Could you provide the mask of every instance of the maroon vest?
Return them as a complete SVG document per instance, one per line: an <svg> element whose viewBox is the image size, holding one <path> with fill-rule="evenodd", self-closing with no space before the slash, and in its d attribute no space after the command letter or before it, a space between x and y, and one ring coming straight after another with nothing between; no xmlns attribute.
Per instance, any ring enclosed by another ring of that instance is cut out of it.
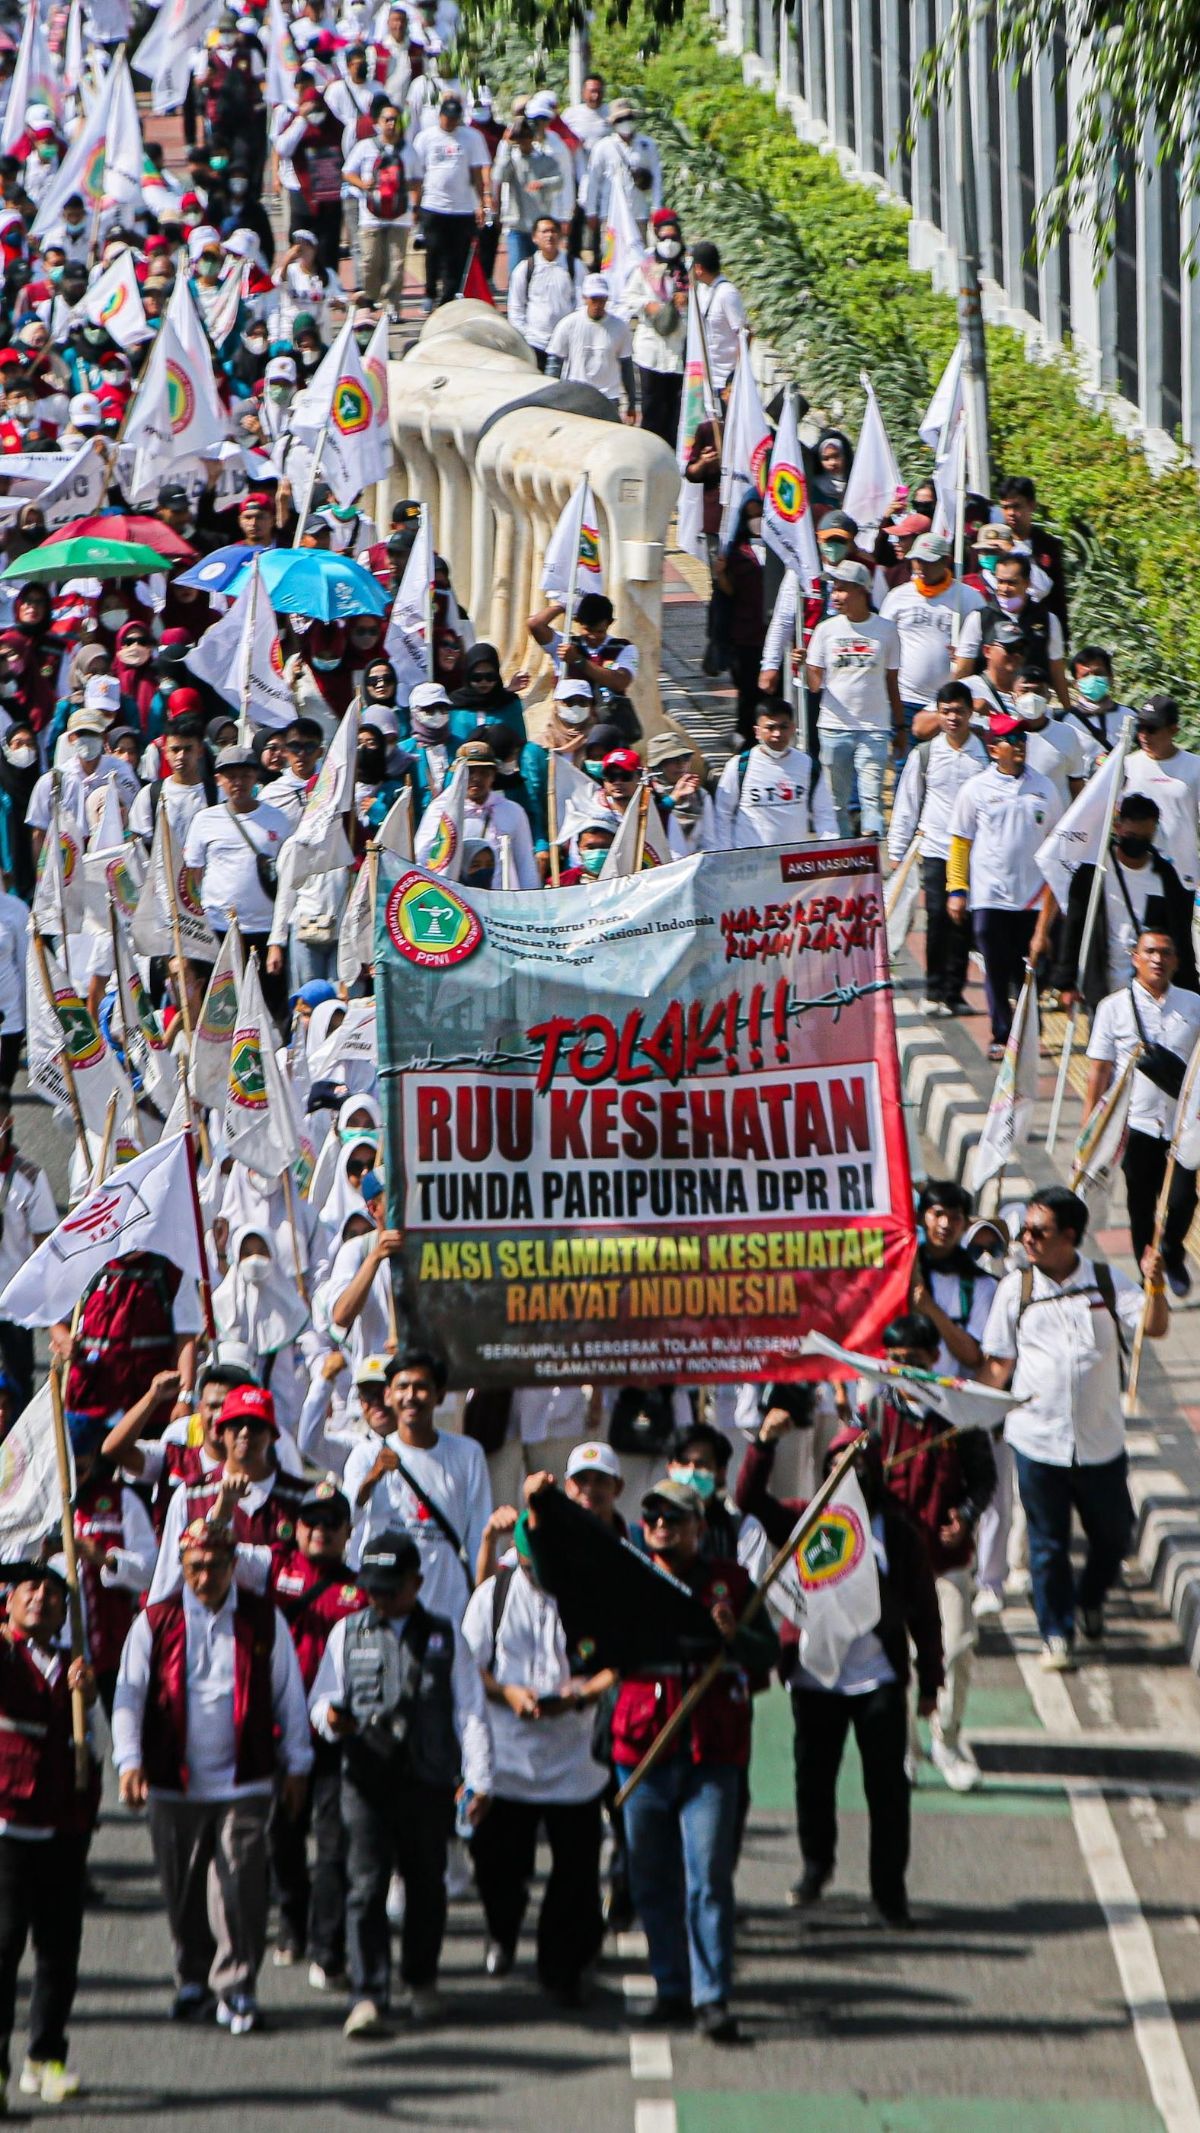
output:
<svg viewBox="0 0 1200 2133"><path fill-rule="evenodd" d="M18 1636L0 1640L0 1816L14 1825L55 1829L59 1833L81 1834L92 1825L96 1783L81 1792L75 1787L70 1700L67 1684L67 1657L64 1653L56 1681L48 1684L29 1654L26 1640ZM93 1765L93 1782L99 1777Z"/></svg>
<svg viewBox="0 0 1200 2133"><path fill-rule="evenodd" d="M241 1504L235 1505L231 1525L232 1534L237 1543L262 1546L290 1545L294 1539L296 1513L306 1493L306 1484L298 1478L276 1471L273 1489L255 1512L247 1512ZM221 1469L217 1469L194 1484L188 1484L185 1524L207 1516L216 1501L220 1488Z"/></svg>
<svg viewBox="0 0 1200 2133"><path fill-rule="evenodd" d="M162 1790L187 1792L186 1627L182 1592L145 1610L151 1626L151 1665L143 1725L143 1766L149 1785ZM234 1723L236 1745L235 1778L240 1785L271 1779L276 1765L271 1671L277 1613L270 1599L237 1589L235 1610Z"/></svg>
<svg viewBox="0 0 1200 2133"><path fill-rule="evenodd" d="M89 1656L97 1674L115 1673L119 1666L122 1649L134 1617L134 1596L129 1590L104 1586L98 1566L79 1558L79 1579L85 1602ZM101 1540L110 1548L122 1548L124 1537L122 1483L109 1473L94 1476L77 1491L73 1506L75 1539Z"/></svg>
<svg viewBox="0 0 1200 2133"><path fill-rule="evenodd" d="M163 1470L153 1498L152 1517L156 1533L160 1541L168 1509L176 1487L180 1485L193 1486L202 1483L208 1471L203 1463L201 1447L188 1444L179 1444L171 1440L164 1447L165 1456Z"/></svg>

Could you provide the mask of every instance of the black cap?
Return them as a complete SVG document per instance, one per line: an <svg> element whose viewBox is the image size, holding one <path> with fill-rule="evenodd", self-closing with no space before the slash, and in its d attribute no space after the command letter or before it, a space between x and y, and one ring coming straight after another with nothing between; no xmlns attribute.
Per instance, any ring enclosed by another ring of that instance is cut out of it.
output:
<svg viewBox="0 0 1200 2133"><path fill-rule="evenodd" d="M306 1104L306 1112L310 1114L315 1111L323 1109L338 1109L343 1098L339 1091L339 1085L329 1080L319 1080L311 1084Z"/></svg>
<svg viewBox="0 0 1200 2133"><path fill-rule="evenodd" d="M168 481L162 484L158 491L157 502L158 508L168 508L174 510L187 510L190 502L188 491L181 483Z"/></svg>
<svg viewBox="0 0 1200 2133"><path fill-rule="evenodd" d="M985 641L1005 649L1013 649L1025 643L1024 633L1014 621L1006 619L990 627Z"/></svg>
<svg viewBox="0 0 1200 2133"><path fill-rule="evenodd" d="M309 1489L296 1511L296 1519L308 1522L317 1519L323 1519L336 1523L349 1523L351 1515L349 1501L333 1479L327 1477Z"/></svg>
<svg viewBox="0 0 1200 2133"><path fill-rule="evenodd" d="M360 1584L367 1590L395 1590L412 1572L420 1569L420 1552L416 1544L406 1532L396 1529L388 1529L372 1538L363 1549L358 1574Z"/></svg>
<svg viewBox="0 0 1200 2133"><path fill-rule="evenodd" d="M0 1586L11 1588L23 1583L55 1582L65 1595L68 1590L67 1582L63 1574L47 1565L30 1560L22 1560L13 1563L0 1565Z"/></svg>
<svg viewBox="0 0 1200 2133"><path fill-rule="evenodd" d="M394 528L414 523L419 520L421 508L419 502L409 498L403 498L393 504L391 512L391 522Z"/></svg>

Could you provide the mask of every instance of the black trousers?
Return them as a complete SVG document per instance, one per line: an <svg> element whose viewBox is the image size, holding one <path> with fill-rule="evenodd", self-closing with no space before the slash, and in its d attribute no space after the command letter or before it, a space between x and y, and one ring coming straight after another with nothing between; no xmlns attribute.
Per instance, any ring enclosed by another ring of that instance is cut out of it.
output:
<svg viewBox="0 0 1200 2133"><path fill-rule="evenodd" d="M993 1043L1006 1045L1011 1029L1015 1002L1024 980L1025 964L1036 923L1036 913L1032 910L1011 910L999 907L977 909L972 915L975 942L984 960L985 990L990 1017Z"/></svg>
<svg viewBox="0 0 1200 2133"><path fill-rule="evenodd" d="M926 996L950 1006L962 1000L968 966L970 939L967 927L954 924L947 915L946 896L947 861L934 857L922 857L921 864L926 913Z"/></svg>
<svg viewBox="0 0 1200 2133"><path fill-rule="evenodd" d="M637 371L642 428L658 436L674 451L677 440L683 379L682 374L664 373L648 369L638 365Z"/></svg>
<svg viewBox="0 0 1200 2133"><path fill-rule="evenodd" d="M1122 1165L1125 1179L1133 1255L1137 1262L1153 1239L1156 1208L1165 1174L1169 1150L1168 1141L1130 1129ZM1178 1265L1182 1260L1184 1243L1195 1215L1198 1197L1196 1172L1176 1166L1173 1176L1162 1243L1164 1259L1169 1265Z"/></svg>
<svg viewBox="0 0 1200 2133"><path fill-rule="evenodd" d="M369 1998L382 2007L389 2003L391 1966L390 1929L385 1907L391 1872L397 1871L405 1883L406 1899L400 1970L405 1984L411 1988L428 1987L435 1983L446 1921L445 1869L454 1809L453 1788L383 1781L369 1798L347 1771L343 1774L341 1808L347 1841L347 1894L346 1921L348 1966L354 1998Z"/></svg>
<svg viewBox="0 0 1200 2133"><path fill-rule="evenodd" d="M762 662L762 644L748 646L730 646L730 668L737 692L737 701L735 721L737 732L748 745L753 745L755 726L760 696L758 680Z"/></svg>
<svg viewBox="0 0 1200 2133"><path fill-rule="evenodd" d="M265 1005L281 1033L286 1033L290 1022L288 962L285 946L283 968L276 974L270 974L266 968L269 937L243 934L243 946L247 957L253 949L258 953L260 977ZM205 974L205 983L211 971L211 965L201 966Z"/></svg>
<svg viewBox="0 0 1200 2133"><path fill-rule="evenodd" d="M435 306L454 300L459 294L466 272L471 245L476 233L475 214L443 214L422 209L421 216L426 248L426 294Z"/></svg>
<svg viewBox="0 0 1200 2133"><path fill-rule="evenodd" d="M35 1965L29 2016L29 2056L36 2060L66 2061L67 2028L76 1989L82 1931L87 1839L81 1835L56 1835L43 1841L26 1841L0 1834L0 2072L8 2075L19 1966L30 1934L34 1943Z"/></svg>
<svg viewBox="0 0 1200 2133"><path fill-rule="evenodd" d="M341 1972L345 1962L346 1841L341 1812L341 1750L339 1745L315 1737L313 1765L303 1812L293 1819L282 1812L277 1801L269 1831L272 1868L278 1890L281 1944L294 1948L330 1972ZM306 1843L311 1830L315 1840L315 1860L310 1873Z"/></svg>
<svg viewBox="0 0 1200 2133"><path fill-rule="evenodd" d="M600 1949L602 1934L600 1892L601 1798L580 1803L532 1803L496 1797L471 1841L477 1885L490 1937L510 1951L515 1948L527 1905L539 1829L544 1828L552 1860L537 1925L537 1970L544 1986L573 1985Z"/></svg>
<svg viewBox="0 0 1200 2133"><path fill-rule="evenodd" d="M792 1688L797 1816L800 1847L805 1866L827 1877L834 1869L837 1842L836 1785L847 1736L853 1726L861 1761L869 1818L869 1870L872 1895L885 1911L896 1912L906 1907L905 1880L910 1848L910 1790L904 1767L907 1742L906 1694L902 1685L894 1681L862 1694L846 1695L801 1687Z"/></svg>

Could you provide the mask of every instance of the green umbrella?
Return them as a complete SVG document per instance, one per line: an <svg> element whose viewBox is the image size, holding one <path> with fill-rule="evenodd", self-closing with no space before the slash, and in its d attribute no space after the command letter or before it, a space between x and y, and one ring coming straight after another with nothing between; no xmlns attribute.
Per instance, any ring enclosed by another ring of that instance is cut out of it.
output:
<svg viewBox="0 0 1200 2133"><path fill-rule="evenodd" d="M163 569L163 558L148 545L81 536L62 540L47 542L9 563L0 575L2 580L57 580L80 576L91 576L103 579L138 578Z"/></svg>

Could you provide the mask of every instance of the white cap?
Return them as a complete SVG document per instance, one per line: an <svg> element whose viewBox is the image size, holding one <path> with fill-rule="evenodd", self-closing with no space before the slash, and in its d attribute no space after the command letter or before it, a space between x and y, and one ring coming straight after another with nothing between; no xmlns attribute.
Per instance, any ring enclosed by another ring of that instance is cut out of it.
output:
<svg viewBox="0 0 1200 2133"><path fill-rule="evenodd" d="M69 423L74 427L78 428L88 425L99 428L104 420L103 410L96 395L89 392L80 392L71 397L68 406Z"/></svg>
<svg viewBox="0 0 1200 2133"><path fill-rule="evenodd" d="M570 1453L565 1470L567 1479L589 1471L603 1473L617 1480L624 1479L619 1458L612 1446L606 1442L589 1441L576 1446Z"/></svg>
<svg viewBox="0 0 1200 2133"><path fill-rule="evenodd" d="M306 228L301 227L291 232L291 240L293 244L306 243L317 246L317 239L315 234Z"/></svg>
<svg viewBox="0 0 1200 2133"><path fill-rule="evenodd" d="M279 355L269 359L265 368L264 382L284 382L295 385L297 377L296 361L288 355Z"/></svg>
<svg viewBox="0 0 1200 2133"><path fill-rule="evenodd" d="M525 106L525 115L532 120L549 119L557 114L557 99L553 93L547 90L542 90L529 97Z"/></svg>
<svg viewBox="0 0 1200 2133"><path fill-rule="evenodd" d="M590 273L584 277L581 292L584 299L603 297L607 298L610 293L609 282L603 274Z"/></svg>
<svg viewBox="0 0 1200 2133"><path fill-rule="evenodd" d="M557 683L554 690L554 699L562 701L581 701L592 702L594 695L592 685L584 680L565 677Z"/></svg>
<svg viewBox="0 0 1200 2133"><path fill-rule="evenodd" d="M38 244L39 251L44 255L45 251L50 248L65 249L66 233L64 226L60 223L56 223L45 230L41 235Z"/></svg>
<svg viewBox="0 0 1200 2133"><path fill-rule="evenodd" d="M399 727L396 711L393 706L384 704L364 703L360 708L360 725L369 727L377 731L386 739L396 741L399 737Z"/></svg>
<svg viewBox="0 0 1200 2133"><path fill-rule="evenodd" d="M97 675L89 678L85 683L83 705L84 709L89 711L114 712L119 711L121 699L120 681L113 675Z"/></svg>
<svg viewBox="0 0 1200 2133"><path fill-rule="evenodd" d="M187 240L189 260L196 260L202 252L213 247L220 247L222 242L219 231L211 225L200 225L192 230Z"/></svg>
<svg viewBox="0 0 1200 2133"><path fill-rule="evenodd" d="M420 711L432 709L444 705L450 708L450 699L443 685L437 682L426 681L417 685L412 689L409 701L410 708Z"/></svg>
<svg viewBox="0 0 1200 2133"><path fill-rule="evenodd" d="M259 251L259 238L253 230L243 227L238 227L224 240L224 249L229 253L240 258L257 258Z"/></svg>

